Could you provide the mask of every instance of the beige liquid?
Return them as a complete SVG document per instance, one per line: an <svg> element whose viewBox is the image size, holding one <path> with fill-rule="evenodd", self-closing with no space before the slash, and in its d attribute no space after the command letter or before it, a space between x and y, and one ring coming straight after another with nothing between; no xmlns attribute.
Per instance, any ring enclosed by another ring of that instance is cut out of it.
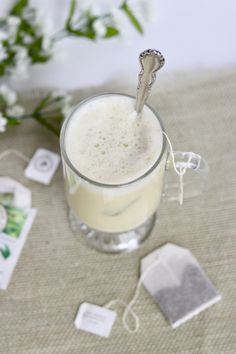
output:
<svg viewBox="0 0 236 354"><path fill-rule="evenodd" d="M146 176L138 179L151 169L161 154L163 142L162 129L158 120L155 115L148 107L144 107L142 117L137 118L134 109L134 100L128 96L114 95L99 96L86 102L75 111L68 123L65 135L65 149L68 157L75 169L87 178L99 183L105 184L107 186L97 185L89 182L75 174L68 166L64 165L66 184L67 197L69 205L76 215L85 223L95 229L107 232L121 232L133 229L147 220L156 210L160 202L165 164L165 156L163 156L159 164Z"/></svg>

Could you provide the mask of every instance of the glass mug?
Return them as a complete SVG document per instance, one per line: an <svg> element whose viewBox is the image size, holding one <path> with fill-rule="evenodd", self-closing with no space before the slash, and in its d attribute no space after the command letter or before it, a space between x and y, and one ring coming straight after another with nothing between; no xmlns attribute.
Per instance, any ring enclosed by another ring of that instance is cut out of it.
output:
<svg viewBox="0 0 236 354"><path fill-rule="evenodd" d="M173 165L169 151L166 137L163 136L162 150L154 165L140 177L126 183L118 184L107 184L99 183L81 174L79 170L75 168L68 157L65 146L65 140L68 124L73 116L74 112L79 112L80 107L100 97L109 96L126 96L135 101L134 97L128 95L107 93L89 98L78 104L73 111L64 122L61 130L60 141L64 177L65 181L66 196L69 207L69 217L72 230L77 234L83 237L89 245L100 251L114 253L134 250L144 241L151 232L155 223L156 215L163 193L163 182L167 170L173 170ZM175 165L178 170L187 169L194 171L194 175L189 182L184 184L184 192L185 196L190 197L199 194L203 187L207 174L207 163L202 157L194 153L182 152L174 152L175 161ZM175 174L175 179L166 184L164 192L165 198L176 200L176 188L178 188L176 181L177 176ZM151 107L147 105L155 115L164 131L163 125L159 116ZM198 177L198 181L195 181L194 177Z"/></svg>

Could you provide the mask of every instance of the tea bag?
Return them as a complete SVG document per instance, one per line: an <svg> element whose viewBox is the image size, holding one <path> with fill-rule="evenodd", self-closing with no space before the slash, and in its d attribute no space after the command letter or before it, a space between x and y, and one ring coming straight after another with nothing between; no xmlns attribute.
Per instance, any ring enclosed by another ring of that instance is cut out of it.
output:
<svg viewBox="0 0 236 354"><path fill-rule="evenodd" d="M146 275L142 279L142 283L157 303L165 316L174 329L221 299L221 296L215 288L204 272L195 258L189 250L173 244L168 243L145 257L141 260L141 273Z"/></svg>

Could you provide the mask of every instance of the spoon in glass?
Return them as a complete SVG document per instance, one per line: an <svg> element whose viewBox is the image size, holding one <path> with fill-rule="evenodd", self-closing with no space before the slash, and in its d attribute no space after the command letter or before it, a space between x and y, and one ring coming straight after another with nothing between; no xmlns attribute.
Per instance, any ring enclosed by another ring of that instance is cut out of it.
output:
<svg viewBox="0 0 236 354"><path fill-rule="evenodd" d="M158 51L154 49L149 49L144 51L140 54L139 59L141 66L141 70L139 74L139 80L137 90L137 94L135 106L135 110L138 116L140 116L143 108L150 93L152 86L156 79L156 72L164 66L165 60L162 54Z"/></svg>

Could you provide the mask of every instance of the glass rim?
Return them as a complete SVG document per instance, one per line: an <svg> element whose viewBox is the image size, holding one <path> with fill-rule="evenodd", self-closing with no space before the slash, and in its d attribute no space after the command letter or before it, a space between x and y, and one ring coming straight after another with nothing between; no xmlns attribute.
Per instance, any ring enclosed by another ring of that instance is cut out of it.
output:
<svg viewBox="0 0 236 354"><path fill-rule="evenodd" d="M126 186L143 179L151 173L159 164L162 158L166 148L166 138L163 134L163 140L162 149L160 154L154 164L144 173L140 176L130 181L122 183L117 184L113 184L103 183L95 181L84 175L73 165L68 156L66 152L65 143L65 136L67 127L70 120L79 107L96 98L106 96L124 96L129 97L135 100L136 98L132 95L120 93L116 93L104 92L106 93L97 94L84 99L75 106L63 123L60 134L60 142L61 154L66 163L74 173L84 180L94 185L101 187L113 188ZM159 122L163 132L165 132L162 120L159 116L149 104L144 104L152 111Z"/></svg>

